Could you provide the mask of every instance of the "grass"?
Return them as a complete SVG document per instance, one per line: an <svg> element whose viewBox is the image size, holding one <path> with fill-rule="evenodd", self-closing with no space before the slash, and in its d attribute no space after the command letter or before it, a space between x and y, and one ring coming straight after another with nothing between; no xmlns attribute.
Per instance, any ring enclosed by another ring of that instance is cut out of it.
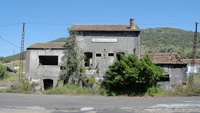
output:
<svg viewBox="0 0 200 113"><path fill-rule="evenodd" d="M174 89L168 90L169 91L161 90L160 90L156 93L152 95L149 96L153 96L159 97L166 96L200 96L200 75L194 75L194 79L193 84L191 87L181 87L181 86Z"/></svg>
<svg viewBox="0 0 200 113"><path fill-rule="evenodd" d="M99 92L98 88L90 88L82 87L78 85L66 84L66 85L51 89L44 91L42 92L45 94L59 94L74 95L95 95L99 94L100 90Z"/></svg>

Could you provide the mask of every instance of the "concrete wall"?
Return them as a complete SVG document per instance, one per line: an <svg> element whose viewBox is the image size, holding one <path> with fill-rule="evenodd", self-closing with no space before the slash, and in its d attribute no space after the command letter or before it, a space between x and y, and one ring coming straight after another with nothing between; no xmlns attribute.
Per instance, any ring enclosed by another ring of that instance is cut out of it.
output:
<svg viewBox="0 0 200 113"><path fill-rule="evenodd" d="M98 78L102 78L108 68L108 66L112 64L116 59L116 55L118 52L122 52L125 53L126 57L129 54L133 54L135 48L135 52L138 57L140 56L140 43L139 32L81 32L79 36L77 38L79 47L85 52L91 52L92 54L92 66L90 70L89 68L86 72L87 75L93 75L97 77ZM97 52L99 54L101 54L101 57L96 57ZM108 56L109 53L114 53L114 56ZM99 69L99 74L96 74L96 70Z"/></svg>
<svg viewBox="0 0 200 113"><path fill-rule="evenodd" d="M187 68L186 70L186 64L162 64L163 65L158 65L162 67L163 67L165 71L169 74L169 81L161 82L163 85L164 89L168 89L172 88L176 86L181 86L185 84L186 84L187 80L186 72Z"/></svg>
<svg viewBox="0 0 200 113"><path fill-rule="evenodd" d="M60 68L61 64L62 64L61 59L63 55L63 50L51 50L47 49L49 50L27 50L26 55L26 75L25 75L27 79L31 81L40 83L40 85L43 89L44 85L43 82L44 79L52 79L53 81L53 86L55 87L57 85L60 75L61 72ZM58 65L40 65L39 62L39 57L40 55L45 56L58 56Z"/></svg>

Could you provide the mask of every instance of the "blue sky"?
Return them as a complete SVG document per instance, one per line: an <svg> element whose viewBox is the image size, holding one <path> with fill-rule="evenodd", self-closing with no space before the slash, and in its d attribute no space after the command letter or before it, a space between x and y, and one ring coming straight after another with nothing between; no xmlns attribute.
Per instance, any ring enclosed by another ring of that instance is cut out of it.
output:
<svg viewBox="0 0 200 113"><path fill-rule="evenodd" d="M195 29L194 22L200 22L200 0L0 0L0 36L4 39L0 39L0 56L9 56L13 54L13 50L15 50L15 53L19 53L21 44L22 26L22 22L26 23L25 28L25 48L37 42L47 42L58 38L65 37L69 36L67 29L74 24L129 24L129 18L135 18L135 22L141 29L163 27L169 27L192 31ZM7 43L6 41L13 43L11 44ZM13 44L17 46L13 46Z"/></svg>

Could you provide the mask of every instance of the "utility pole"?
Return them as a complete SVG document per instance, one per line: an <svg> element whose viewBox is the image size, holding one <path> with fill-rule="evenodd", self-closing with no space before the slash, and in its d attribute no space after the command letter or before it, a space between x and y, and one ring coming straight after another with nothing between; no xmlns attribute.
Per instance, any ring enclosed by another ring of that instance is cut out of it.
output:
<svg viewBox="0 0 200 113"><path fill-rule="evenodd" d="M24 43L25 29L25 23L21 23L23 24L22 37L21 42L21 46L20 59L19 73L19 81L22 81L23 79L23 65L24 51Z"/></svg>
<svg viewBox="0 0 200 113"><path fill-rule="evenodd" d="M188 85L190 88L193 84L194 72L194 69L195 71L194 66L196 58L196 51L197 37L197 27L198 23L196 21L195 24L195 32L194 37L193 48L192 55L191 66L190 71L191 75L189 75L189 81Z"/></svg>
<svg viewBox="0 0 200 113"><path fill-rule="evenodd" d="M15 54L15 49L13 49L13 57ZM14 68L14 59L13 61L13 70Z"/></svg>

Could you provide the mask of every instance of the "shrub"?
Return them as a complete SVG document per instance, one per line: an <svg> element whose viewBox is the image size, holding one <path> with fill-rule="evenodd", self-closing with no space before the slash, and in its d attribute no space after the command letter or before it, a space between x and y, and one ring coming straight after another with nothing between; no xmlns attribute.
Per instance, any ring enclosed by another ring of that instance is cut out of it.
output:
<svg viewBox="0 0 200 113"><path fill-rule="evenodd" d="M34 81L31 85L29 82L18 82L14 83L9 89L8 88L6 92L13 93L24 93L28 94L33 93L36 91L35 89L35 85Z"/></svg>
<svg viewBox="0 0 200 113"><path fill-rule="evenodd" d="M127 95L132 96L139 95L143 95L150 87L155 86L160 79L160 77L161 77L165 76L163 75L164 69L160 67L153 64L149 56L147 54L146 57L141 60L139 60L137 56L134 54L132 54L127 57L121 55L121 59L116 61L115 63L109 66L109 69L105 75L105 80L103 80L102 87L104 89L107 91L108 95Z"/></svg>
<svg viewBox="0 0 200 113"><path fill-rule="evenodd" d="M9 75L5 66L3 66L0 62L0 79L2 80L8 77Z"/></svg>

